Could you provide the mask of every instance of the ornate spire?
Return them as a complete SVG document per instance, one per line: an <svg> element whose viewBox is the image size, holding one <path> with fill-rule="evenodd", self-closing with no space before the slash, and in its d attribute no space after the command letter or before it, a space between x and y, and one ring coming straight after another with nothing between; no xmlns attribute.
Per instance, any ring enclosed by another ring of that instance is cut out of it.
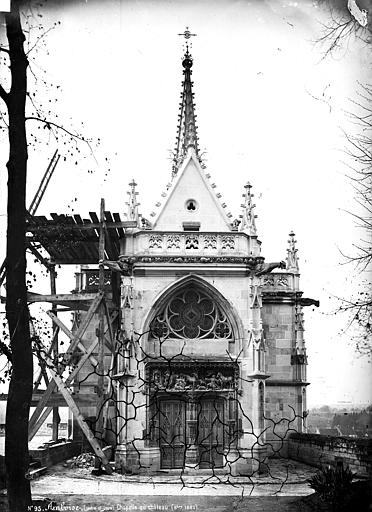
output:
<svg viewBox="0 0 372 512"><path fill-rule="evenodd" d="M129 183L130 189L127 193L129 196L129 200L125 203L128 207L127 212L127 220L131 221L135 221L138 225L139 223L139 218L140 216L138 212L138 206L141 204L137 202L138 191L137 193L136 189L137 183L133 180Z"/></svg>
<svg viewBox="0 0 372 512"><path fill-rule="evenodd" d="M197 34L191 34L187 26L185 32L179 35L184 36L186 43L186 50L182 62L184 79L182 83L183 89L181 95L180 110L177 132L176 145L173 154L172 177L176 175L186 156L189 148L193 148L198 159L202 165L202 162L199 154L198 141L196 119L194 99L194 94L192 91L193 82L191 80L193 60L189 50L189 46L188 39Z"/></svg>
<svg viewBox="0 0 372 512"><path fill-rule="evenodd" d="M287 249L286 270L290 272L297 273L299 272L298 256L297 255L298 250L296 247L295 233L292 230L289 235L290 238L289 238L288 242L289 246Z"/></svg>
<svg viewBox="0 0 372 512"><path fill-rule="evenodd" d="M254 236L257 234L257 230L255 222L255 218L257 218L253 211L256 205L253 203L252 199L254 196L251 192L252 186L248 181L245 187L245 193L243 194L244 202L241 206L243 209L243 213L239 217L243 219L240 225L240 231L245 231L249 236Z"/></svg>

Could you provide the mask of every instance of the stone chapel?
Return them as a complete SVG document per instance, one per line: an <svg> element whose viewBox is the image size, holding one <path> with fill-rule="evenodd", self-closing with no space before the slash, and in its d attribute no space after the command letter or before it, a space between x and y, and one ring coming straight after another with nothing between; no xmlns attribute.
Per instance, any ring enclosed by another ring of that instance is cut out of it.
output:
<svg viewBox="0 0 372 512"><path fill-rule="evenodd" d="M303 307L317 302L302 297L295 234L290 232L285 262L265 263L257 233L251 183L245 183L240 219L232 220L211 183L199 152L192 77L193 60L187 43L182 63L183 73L182 92L171 178L156 213L148 221L140 214L135 181L130 182L127 217L128 224L121 242L121 254L118 262L104 261L105 267L118 270L120 275L121 329L124 351L118 362L116 410L109 413L116 432L115 461L126 471L140 471L221 469L237 474L249 474L271 455L286 455L286 437L289 430L306 431L306 370L307 360L304 336Z"/></svg>

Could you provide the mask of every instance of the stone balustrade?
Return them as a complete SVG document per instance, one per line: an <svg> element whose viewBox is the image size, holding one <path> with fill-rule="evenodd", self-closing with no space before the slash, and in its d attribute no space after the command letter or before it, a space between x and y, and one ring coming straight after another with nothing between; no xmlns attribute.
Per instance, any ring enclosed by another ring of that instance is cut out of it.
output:
<svg viewBox="0 0 372 512"><path fill-rule="evenodd" d="M285 273L281 273L271 273L267 274L262 277L263 289L264 293L266 290L267 292L274 291L283 290L281 291L293 290L295 286L294 280L294 276L290 274Z"/></svg>
<svg viewBox="0 0 372 512"><path fill-rule="evenodd" d="M249 237L243 233L235 233L231 232L221 233L207 232L209 233L189 232L143 232L136 235L136 243L135 252L138 254L152 254L156 255L167 254L191 255L196 254L209 255L207 256L227 254L246 256L252 256Z"/></svg>

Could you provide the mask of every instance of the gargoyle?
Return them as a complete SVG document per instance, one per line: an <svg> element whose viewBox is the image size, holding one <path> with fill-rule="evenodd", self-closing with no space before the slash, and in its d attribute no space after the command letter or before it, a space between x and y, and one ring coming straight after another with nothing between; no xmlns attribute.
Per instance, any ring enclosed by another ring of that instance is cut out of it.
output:
<svg viewBox="0 0 372 512"><path fill-rule="evenodd" d="M127 273L129 272L130 268L133 264L134 260L134 258L128 258L128 261L124 261L120 260L116 261L105 260L101 260L100 259L99 264L103 264L104 266L109 268L112 271Z"/></svg>
<svg viewBox="0 0 372 512"><path fill-rule="evenodd" d="M319 307L320 303L319 301L314 299L308 298L300 298L300 302L301 306L310 306L315 305L313 306Z"/></svg>
<svg viewBox="0 0 372 512"><path fill-rule="evenodd" d="M285 269L287 264L283 261L279 261L281 262L263 263L261 264L256 266L255 270L253 272L256 276L260 276L269 273L276 268Z"/></svg>

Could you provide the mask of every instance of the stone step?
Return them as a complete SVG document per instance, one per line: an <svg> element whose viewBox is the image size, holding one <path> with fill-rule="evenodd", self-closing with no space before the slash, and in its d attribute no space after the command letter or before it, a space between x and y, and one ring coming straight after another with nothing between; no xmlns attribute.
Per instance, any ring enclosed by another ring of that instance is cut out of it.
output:
<svg viewBox="0 0 372 512"><path fill-rule="evenodd" d="M43 467L41 467L34 469L29 470L28 475L27 474L28 479L32 480L41 476L47 471L47 467L45 466Z"/></svg>

